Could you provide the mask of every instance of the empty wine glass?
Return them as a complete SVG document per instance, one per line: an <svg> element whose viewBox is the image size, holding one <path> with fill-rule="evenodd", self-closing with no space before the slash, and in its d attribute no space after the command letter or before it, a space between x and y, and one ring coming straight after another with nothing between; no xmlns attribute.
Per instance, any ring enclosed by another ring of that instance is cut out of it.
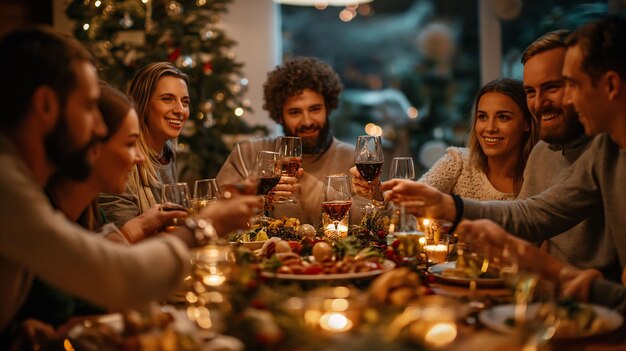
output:
<svg viewBox="0 0 626 351"><path fill-rule="evenodd" d="M181 182L173 183L164 184L162 190L162 205L161 209L164 211L184 211L188 213L191 209L187 183ZM177 227L182 225L183 218L174 218L165 224L165 231L170 232L174 231Z"/></svg>
<svg viewBox="0 0 626 351"><path fill-rule="evenodd" d="M352 203L351 188L349 180L347 175L331 175L325 177L324 187L322 195L322 209L325 215L327 215L334 224L334 238L338 239L340 236L338 225L348 213Z"/></svg>
<svg viewBox="0 0 626 351"><path fill-rule="evenodd" d="M206 179L196 180L194 184L194 195L192 201L193 213L199 213L203 208L216 201L220 198L220 194L219 189L216 178L212 178L210 179Z"/></svg>
<svg viewBox="0 0 626 351"><path fill-rule="evenodd" d="M384 160L382 145L382 141L380 136L358 136L355 149L354 160L357 169L362 177L371 185L372 181L380 177ZM366 206L366 208L372 208L373 206L372 202L369 202ZM371 201L374 191L370 189L371 192L368 197Z"/></svg>
<svg viewBox="0 0 626 351"><path fill-rule="evenodd" d="M395 179L415 179L415 171L413 159L410 157L396 157L392 159L390 170L390 178Z"/></svg>
<svg viewBox="0 0 626 351"><path fill-rule="evenodd" d="M270 151L259 151L257 154L255 165L253 172L258 180L257 193L255 194L262 196L264 201L264 215L267 216L269 211L268 204L266 197L267 194L274 189L279 182L281 177L281 159L279 153Z"/></svg>
<svg viewBox="0 0 626 351"><path fill-rule="evenodd" d="M295 177L297 178L298 172L302 165L302 139L298 137L291 137L286 136L278 138L276 145L276 150L280 155L282 176ZM280 198L275 201L277 203L297 203L297 199L291 196L287 198Z"/></svg>

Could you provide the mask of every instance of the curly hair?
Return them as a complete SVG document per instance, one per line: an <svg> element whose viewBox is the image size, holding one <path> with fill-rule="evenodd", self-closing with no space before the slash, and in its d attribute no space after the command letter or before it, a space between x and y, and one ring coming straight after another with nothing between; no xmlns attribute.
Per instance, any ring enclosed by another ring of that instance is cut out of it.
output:
<svg viewBox="0 0 626 351"><path fill-rule="evenodd" d="M267 79L263 86L264 92L264 101L263 108L268 111L271 118L278 123L282 123L282 112L284 104L288 98L299 94L306 89L312 90L322 95L324 99L327 112L329 113L337 107L339 102L339 96L343 87L339 77L335 71L326 63L316 58L310 57L296 57L278 66L272 71L268 73Z"/></svg>
<svg viewBox="0 0 626 351"><path fill-rule="evenodd" d="M470 150L470 163L479 169L486 173L488 164L487 156L480 145L475 129L477 114L478 103L483 95L490 92L496 92L505 95L515 102L520 109L523 115L524 121L528 124L529 130L524 136L522 146L519 151L519 162L514 172L514 194L519 194L523 180L523 172L529 155L532 149L539 139L539 121L534 118L528 108L526 101L526 94L521 81L509 78L499 78L488 83L480 89L475 99L471 130L469 136L468 147Z"/></svg>

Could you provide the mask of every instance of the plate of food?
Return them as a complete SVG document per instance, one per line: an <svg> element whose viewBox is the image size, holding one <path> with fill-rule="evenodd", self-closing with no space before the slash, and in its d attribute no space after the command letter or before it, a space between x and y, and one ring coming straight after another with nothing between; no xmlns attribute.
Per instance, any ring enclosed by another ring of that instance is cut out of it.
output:
<svg viewBox="0 0 626 351"><path fill-rule="evenodd" d="M308 224L300 224L299 220L295 218L287 218L279 219L265 218L258 223L252 226L248 232L236 232L229 235L229 241L234 245L241 243L245 247L252 251L258 250L267 242L269 238L277 238L285 240L299 240L304 237L315 237L316 231L314 227Z"/></svg>
<svg viewBox="0 0 626 351"><path fill-rule="evenodd" d="M295 271L291 271L295 273L285 273L262 271L260 275L269 278L288 280L311 281L336 280L345 280L362 279L374 277L391 270L395 267L395 263L389 260L385 260L381 263L371 261L358 263L356 262L352 263L353 267L350 267L351 263L330 262L323 264L317 264L313 261L302 265L303 269ZM334 271L339 266L352 271L333 273L328 273Z"/></svg>
<svg viewBox="0 0 626 351"><path fill-rule="evenodd" d="M457 267L457 261L452 261L434 265L429 267L428 270L432 275L445 282L453 283L454 284L469 285L471 281L470 274L466 267ZM503 281L499 276L495 269L490 269L476 280L478 286L483 287L495 287L503 285Z"/></svg>
<svg viewBox="0 0 626 351"><path fill-rule="evenodd" d="M589 304L580 303L569 300L558 303L558 323L553 337L557 339L567 339L584 338L608 333L617 329L623 324L623 317L617 312L601 306ZM483 311L479 315L479 319L484 325L493 330L503 333L513 333L515 330L515 322L514 318L515 304L508 304L506 305L499 305ZM538 304L532 304L528 306L527 316L540 316L547 314L546 309Z"/></svg>

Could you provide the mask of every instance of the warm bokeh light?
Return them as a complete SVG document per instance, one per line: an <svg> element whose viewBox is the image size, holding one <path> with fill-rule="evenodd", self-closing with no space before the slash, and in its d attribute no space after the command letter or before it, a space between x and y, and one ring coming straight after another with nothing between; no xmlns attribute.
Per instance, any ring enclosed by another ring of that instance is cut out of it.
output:
<svg viewBox="0 0 626 351"><path fill-rule="evenodd" d="M85 23L82 28L83 28L84 31L87 31L90 27L91 26L87 23Z"/></svg>
<svg viewBox="0 0 626 351"><path fill-rule="evenodd" d="M407 113L408 117L412 119L416 119L418 116L418 111L416 107L412 106L407 109Z"/></svg>
<svg viewBox="0 0 626 351"><path fill-rule="evenodd" d="M244 112L244 109L240 107L239 107L237 108L236 108L234 112L236 116L240 117L243 116Z"/></svg>
<svg viewBox="0 0 626 351"><path fill-rule="evenodd" d="M336 332L341 332L346 331L352 328L353 324L344 314L335 312L331 312L329 313L325 313L320 317L319 324L321 328L329 331Z"/></svg>
<svg viewBox="0 0 626 351"><path fill-rule="evenodd" d="M354 13L348 9L344 9L339 13L339 17L341 21L345 22L349 22L350 21L355 17L355 13Z"/></svg>
<svg viewBox="0 0 626 351"><path fill-rule="evenodd" d="M453 342L457 335L457 329L455 323L439 323L432 326L427 332L424 337L425 342L433 347L437 348L445 346Z"/></svg>

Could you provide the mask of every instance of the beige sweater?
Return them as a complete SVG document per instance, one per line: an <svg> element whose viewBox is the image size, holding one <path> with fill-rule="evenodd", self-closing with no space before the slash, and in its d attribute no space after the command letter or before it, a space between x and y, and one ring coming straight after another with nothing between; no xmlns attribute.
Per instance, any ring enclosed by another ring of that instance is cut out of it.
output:
<svg viewBox="0 0 626 351"><path fill-rule="evenodd" d="M119 245L98 236L67 220L63 214L54 210L39 185L35 181L30 170L23 161L15 147L8 139L0 136L0 164L4 168L0 175L0 228L0 326L0 330L4 329L24 301L30 288L33 276L36 275L51 285L96 304L113 310L140 306L148 301L165 297L179 284L189 269L189 252L182 240L170 235L159 236L132 246Z"/></svg>

